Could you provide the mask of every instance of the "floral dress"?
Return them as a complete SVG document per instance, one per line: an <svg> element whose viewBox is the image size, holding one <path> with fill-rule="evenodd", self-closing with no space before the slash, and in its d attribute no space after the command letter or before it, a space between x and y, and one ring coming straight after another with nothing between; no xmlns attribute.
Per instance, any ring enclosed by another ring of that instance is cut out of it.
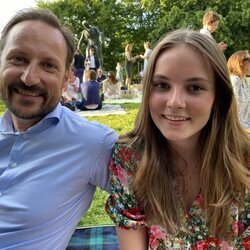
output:
<svg viewBox="0 0 250 250"><path fill-rule="evenodd" d="M233 203L231 207L231 219L229 232L231 236L229 241L224 241L211 235L205 223L204 212L202 208L202 196L198 195L190 209L187 211L183 208L182 214L186 225L178 231L177 235L174 236L167 233L167 230L157 225L147 225L147 219L142 209L137 203L131 187L135 173L135 169L141 157L134 154L130 147L123 144L116 144L113 153L112 159L109 166L110 170L111 194L106 203L106 211L117 226L126 229L138 229L144 227L148 228L149 244L148 248L156 250L165 249L190 249L194 250L221 249L227 250L232 249L245 249L250 250L250 197L249 192L245 197L243 209L240 212L238 207Z"/></svg>

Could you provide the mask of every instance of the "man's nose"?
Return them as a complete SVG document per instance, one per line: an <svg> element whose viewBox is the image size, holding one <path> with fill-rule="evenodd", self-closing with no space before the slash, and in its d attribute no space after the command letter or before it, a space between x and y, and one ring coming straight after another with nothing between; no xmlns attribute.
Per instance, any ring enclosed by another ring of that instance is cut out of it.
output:
<svg viewBox="0 0 250 250"><path fill-rule="evenodd" d="M34 64L29 64L23 71L21 78L22 81L28 86L30 86L38 84L40 79L38 66Z"/></svg>

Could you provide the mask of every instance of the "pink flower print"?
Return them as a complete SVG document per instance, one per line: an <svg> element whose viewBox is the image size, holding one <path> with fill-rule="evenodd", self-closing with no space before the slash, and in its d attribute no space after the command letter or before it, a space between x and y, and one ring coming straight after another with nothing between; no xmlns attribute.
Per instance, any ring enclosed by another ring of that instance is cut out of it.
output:
<svg viewBox="0 0 250 250"><path fill-rule="evenodd" d="M221 248L219 249L224 250L233 250L233 249L229 244L228 242L224 241L222 241L221 246Z"/></svg>
<svg viewBox="0 0 250 250"><path fill-rule="evenodd" d="M233 232L236 236L240 236L244 231L244 226L240 221L236 221L232 226L232 230Z"/></svg>
<svg viewBox="0 0 250 250"><path fill-rule="evenodd" d="M115 165L114 166L114 161L112 160L110 160L109 164L109 168L110 172L114 174L115 175L117 175L117 171Z"/></svg>
<svg viewBox="0 0 250 250"><path fill-rule="evenodd" d="M207 250L209 247L209 243L208 243L203 240L201 240L196 243L196 247L193 249L200 250Z"/></svg>
<svg viewBox="0 0 250 250"><path fill-rule="evenodd" d="M201 207L203 204L203 198L201 194L198 194L195 201L197 205Z"/></svg>
<svg viewBox="0 0 250 250"><path fill-rule="evenodd" d="M124 172L125 172L123 168L122 168L120 164L119 163L116 167L117 172L117 176L119 180L120 180L123 185L126 185L127 182L126 175Z"/></svg>
<svg viewBox="0 0 250 250"><path fill-rule="evenodd" d="M165 234L162 230L161 231L157 225L153 225L155 226L150 227L150 237L149 244L151 249L157 249L160 240L166 240L166 232Z"/></svg>

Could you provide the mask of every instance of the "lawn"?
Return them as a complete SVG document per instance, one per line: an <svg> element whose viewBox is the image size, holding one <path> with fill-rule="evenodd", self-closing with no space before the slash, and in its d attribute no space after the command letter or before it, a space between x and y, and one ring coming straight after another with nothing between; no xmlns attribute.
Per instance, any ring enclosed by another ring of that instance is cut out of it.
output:
<svg viewBox="0 0 250 250"><path fill-rule="evenodd" d="M134 121L139 105L138 103L126 103L121 105L125 110L129 112L128 114L124 115L114 115L94 117L90 117L89 120L95 120L99 122L107 125L115 130L119 135L128 131L133 127ZM112 222L104 210L104 205L106 201L107 197L107 193L98 188L97 189L93 201L90 208L84 218L79 222L79 226L85 226L105 224L112 224ZM0 117L5 109L4 105L0 100Z"/></svg>
<svg viewBox="0 0 250 250"><path fill-rule="evenodd" d="M120 105L130 113L123 115L115 115L95 117L90 117L92 118L88 120L95 120L107 125L115 130L119 134L124 133L132 129L139 105L140 104L129 103ZM107 193L98 188L95 194L94 199L90 208L87 213L82 219L79 223L79 226L86 226L104 224L111 224L112 222L111 220L104 210L104 205L108 196Z"/></svg>

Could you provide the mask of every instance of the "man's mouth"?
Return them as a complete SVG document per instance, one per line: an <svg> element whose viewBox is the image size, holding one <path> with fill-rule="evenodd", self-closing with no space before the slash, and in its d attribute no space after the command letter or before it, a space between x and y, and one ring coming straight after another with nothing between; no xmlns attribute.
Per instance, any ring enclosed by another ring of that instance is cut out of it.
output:
<svg viewBox="0 0 250 250"><path fill-rule="evenodd" d="M41 95L40 93L31 92L26 90L20 89L15 89L16 92L20 94L28 96L37 97Z"/></svg>

